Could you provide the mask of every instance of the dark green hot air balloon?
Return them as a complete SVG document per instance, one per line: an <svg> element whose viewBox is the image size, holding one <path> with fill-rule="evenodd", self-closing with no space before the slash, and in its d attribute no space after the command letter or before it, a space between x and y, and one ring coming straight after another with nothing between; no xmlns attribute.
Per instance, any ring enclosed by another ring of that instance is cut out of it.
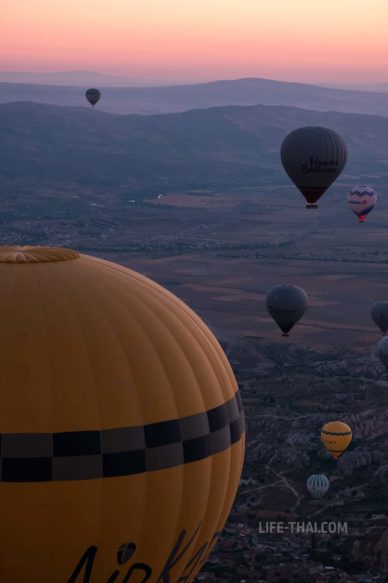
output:
<svg viewBox="0 0 388 583"><path fill-rule="evenodd" d="M388 301L383 301L381 302L376 302L372 307L371 312L371 316L376 325L379 327L383 334L387 333L388 327Z"/></svg>
<svg viewBox="0 0 388 583"><path fill-rule="evenodd" d="M94 88L90 88L85 92L85 96L89 103L94 107L99 100L101 96L101 93L98 89Z"/></svg>
<svg viewBox="0 0 388 583"><path fill-rule="evenodd" d="M283 336L288 336L288 333L293 327L302 317L306 311L308 306L308 297L305 291L300 287L293 285L280 285L271 289L266 298L266 306L269 313L282 331Z"/></svg>
<svg viewBox="0 0 388 583"><path fill-rule="evenodd" d="M317 201L342 172L347 160L347 150L345 142L338 133L330 129L322 127L303 127L290 132L284 140L281 147L281 160L285 171L303 195L308 203L305 208L318 208Z"/></svg>

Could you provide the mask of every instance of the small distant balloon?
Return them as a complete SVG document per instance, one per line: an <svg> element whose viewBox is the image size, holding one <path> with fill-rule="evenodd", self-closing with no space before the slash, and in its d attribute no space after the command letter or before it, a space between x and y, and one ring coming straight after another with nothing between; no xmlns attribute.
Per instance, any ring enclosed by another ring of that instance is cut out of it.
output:
<svg viewBox="0 0 388 583"><path fill-rule="evenodd" d="M282 331L283 336L288 336L288 333L302 317L306 311L308 306L308 297L306 293L302 288L295 285L280 285L271 289L268 294L266 300L266 304L267 310Z"/></svg>
<svg viewBox="0 0 388 583"><path fill-rule="evenodd" d="M388 337L383 337L379 342L377 346L377 354L380 360L385 367L388 368Z"/></svg>
<svg viewBox="0 0 388 583"><path fill-rule="evenodd" d="M374 303L371 309L371 316L376 325L380 328L381 331L384 335L388 330L388 301L378 302Z"/></svg>
<svg viewBox="0 0 388 583"><path fill-rule="evenodd" d="M99 101L101 96L101 92L98 89L94 88L90 88L85 92L85 96L89 103L94 107L98 101Z"/></svg>
<svg viewBox="0 0 388 583"><path fill-rule="evenodd" d="M334 459L338 459L348 447L352 440L352 433L351 429L347 424L340 421L333 421L324 425L321 431L321 440L324 446Z"/></svg>
<svg viewBox="0 0 388 583"><path fill-rule="evenodd" d="M324 475L320 474L311 475L308 479L306 483L307 489L312 496L314 498L318 499L322 497L326 494L329 489L330 485L329 479Z"/></svg>
<svg viewBox="0 0 388 583"><path fill-rule="evenodd" d="M291 132L286 136L281 146L281 160L285 171L306 199L307 203L306 208L318 208L317 201L338 177L344 169L347 159L347 150L345 142L337 132L328 128L320 127L302 127Z"/></svg>
<svg viewBox="0 0 388 583"><path fill-rule="evenodd" d="M364 222L367 215L371 212L375 205L377 201L377 194L374 189L368 186L358 186L351 189L347 196L347 200L350 207L353 212L358 216L359 222Z"/></svg>

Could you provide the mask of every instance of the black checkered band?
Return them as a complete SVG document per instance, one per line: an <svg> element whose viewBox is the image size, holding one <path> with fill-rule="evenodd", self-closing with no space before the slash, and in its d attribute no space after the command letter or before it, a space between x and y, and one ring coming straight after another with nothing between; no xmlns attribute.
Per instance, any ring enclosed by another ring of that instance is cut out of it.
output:
<svg viewBox="0 0 388 583"><path fill-rule="evenodd" d="M331 431L322 430L321 433L322 435L337 436L347 436L352 435L352 431L350 430L346 432L339 432L335 431L331 432Z"/></svg>
<svg viewBox="0 0 388 583"><path fill-rule="evenodd" d="M146 425L103 430L54 433L24 433L0 435L0 482L36 482L95 479L130 475L169 468L205 459L215 454L226 450L233 444L240 440L245 429L241 398L238 391L231 400L211 410L190 416Z"/></svg>

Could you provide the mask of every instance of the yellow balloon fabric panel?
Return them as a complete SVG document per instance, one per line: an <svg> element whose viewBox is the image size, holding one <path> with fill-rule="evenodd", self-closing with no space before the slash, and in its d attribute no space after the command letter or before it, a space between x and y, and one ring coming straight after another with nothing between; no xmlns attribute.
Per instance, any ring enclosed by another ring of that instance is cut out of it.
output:
<svg viewBox="0 0 388 583"><path fill-rule="evenodd" d="M156 283L128 269L109 262L62 249L0 247L0 438L0 582L13 583L172 583L192 581L215 543L227 518L237 490L243 462L245 429L241 399L230 365L214 336L190 308Z"/></svg>

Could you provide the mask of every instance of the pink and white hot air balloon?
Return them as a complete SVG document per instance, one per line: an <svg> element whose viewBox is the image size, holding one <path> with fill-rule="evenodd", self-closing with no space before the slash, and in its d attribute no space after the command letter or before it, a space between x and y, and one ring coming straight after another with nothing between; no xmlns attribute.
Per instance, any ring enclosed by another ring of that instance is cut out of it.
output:
<svg viewBox="0 0 388 583"><path fill-rule="evenodd" d="M358 216L359 222L364 222L367 215L371 212L375 205L377 201L377 194L374 189L368 186L359 186L352 188L348 194L347 199L350 207L354 213Z"/></svg>

